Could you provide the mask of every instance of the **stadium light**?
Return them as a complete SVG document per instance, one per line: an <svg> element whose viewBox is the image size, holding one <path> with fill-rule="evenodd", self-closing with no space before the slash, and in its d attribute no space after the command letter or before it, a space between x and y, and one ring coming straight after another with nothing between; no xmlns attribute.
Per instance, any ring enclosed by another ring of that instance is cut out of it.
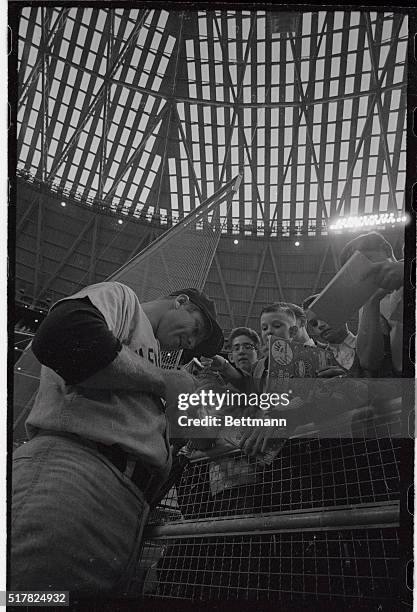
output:
<svg viewBox="0 0 417 612"><path fill-rule="evenodd" d="M386 213L358 216L347 217L338 219L329 226L329 229L333 231L354 230L365 228L370 229L381 227L390 226L392 227L399 224L407 224L408 218L405 214L397 215L391 212L392 213Z"/></svg>

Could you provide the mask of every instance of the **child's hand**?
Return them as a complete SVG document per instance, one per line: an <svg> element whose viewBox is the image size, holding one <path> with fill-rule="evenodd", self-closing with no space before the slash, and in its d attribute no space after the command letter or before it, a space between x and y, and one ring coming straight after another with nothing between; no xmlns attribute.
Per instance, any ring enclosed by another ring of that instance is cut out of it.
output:
<svg viewBox="0 0 417 612"><path fill-rule="evenodd" d="M201 357L200 360L203 366L209 368L214 371L221 371L224 367L226 361L223 357L219 355L216 355L210 358L205 357Z"/></svg>
<svg viewBox="0 0 417 612"><path fill-rule="evenodd" d="M242 373L220 355L216 355L211 358L201 358L201 360L204 365L208 370L216 373L223 378L225 382L231 382L236 384L241 382L243 378Z"/></svg>
<svg viewBox="0 0 417 612"><path fill-rule="evenodd" d="M262 426L254 426L256 427L247 428L247 430L242 437L239 443L239 445L245 453L250 456L255 456L258 452L262 452L266 449L267 443L271 435L270 429Z"/></svg>
<svg viewBox="0 0 417 612"><path fill-rule="evenodd" d="M252 456L265 451L271 438L276 438L275 433L279 427L266 426L260 425L261 426L245 427L245 431L239 443L239 445L247 455ZM265 418L276 417L291 416L291 421L285 429L285 437L289 437L295 429L300 424L298 421L299 417L297 413L304 405L304 401L301 397L296 397L291 400L288 406L280 408L274 408L263 414Z"/></svg>

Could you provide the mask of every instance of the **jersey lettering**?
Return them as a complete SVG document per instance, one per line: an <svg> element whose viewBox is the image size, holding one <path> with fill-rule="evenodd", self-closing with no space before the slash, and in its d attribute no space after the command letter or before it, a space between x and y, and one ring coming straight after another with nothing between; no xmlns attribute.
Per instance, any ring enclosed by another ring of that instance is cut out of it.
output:
<svg viewBox="0 0 417 612"><path fill-rule="evenodd" d="M148 347L147 356L148 361L156 366L157 362L157 358L155 354L155 351L153 347ZM143 358L144 356L144 350L141 346L138 350L136 348L134 352Z"/></svg>

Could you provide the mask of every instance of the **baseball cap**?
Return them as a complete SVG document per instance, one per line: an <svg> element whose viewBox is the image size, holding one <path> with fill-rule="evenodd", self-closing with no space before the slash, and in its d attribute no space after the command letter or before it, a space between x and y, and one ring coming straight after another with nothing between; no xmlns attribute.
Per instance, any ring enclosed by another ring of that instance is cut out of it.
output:
<svg viewBox="0 0 417 612"><path fill-rule="evenodd" d="M194 355L202 355L208 357L212 356L219 352L222 348L224 343L224 337L221 329L216 320L217 315L214 301L211 300L203 293L194 288L187 288L172 292L169 296L177 296L183 294L187 295L191 303L198 307L203 314L209 329L209 336L192 350Z"/></svg>

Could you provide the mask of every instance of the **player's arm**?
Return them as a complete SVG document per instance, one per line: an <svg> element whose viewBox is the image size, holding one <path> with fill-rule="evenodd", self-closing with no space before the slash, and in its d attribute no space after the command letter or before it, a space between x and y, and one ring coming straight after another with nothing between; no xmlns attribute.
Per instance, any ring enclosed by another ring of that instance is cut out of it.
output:
<svg viewBox="0 0 417 612"><path fill-rule="evenodd" d="M56 305L40 326L32 344L32 350L40 362L55 371L68 384L87 388L136 390L151 393L167 399L178 388L187 392L193 380L188 373L181 371L165 371L155 366L122 344L109 329L103 314L86 298L74 300L65 300Z"/></svg>
<svg viewBox="0 0 417 612"><path fill-rule="evenodd" d="M155 366L123 345L121 351L109 365L77 384L84 388L113 389L122 389L150 393L165 399L169 408L175 411L177 407L177 398L180 393L192 393L195 388L195 378L184 370L165 370Z"/></svg>

